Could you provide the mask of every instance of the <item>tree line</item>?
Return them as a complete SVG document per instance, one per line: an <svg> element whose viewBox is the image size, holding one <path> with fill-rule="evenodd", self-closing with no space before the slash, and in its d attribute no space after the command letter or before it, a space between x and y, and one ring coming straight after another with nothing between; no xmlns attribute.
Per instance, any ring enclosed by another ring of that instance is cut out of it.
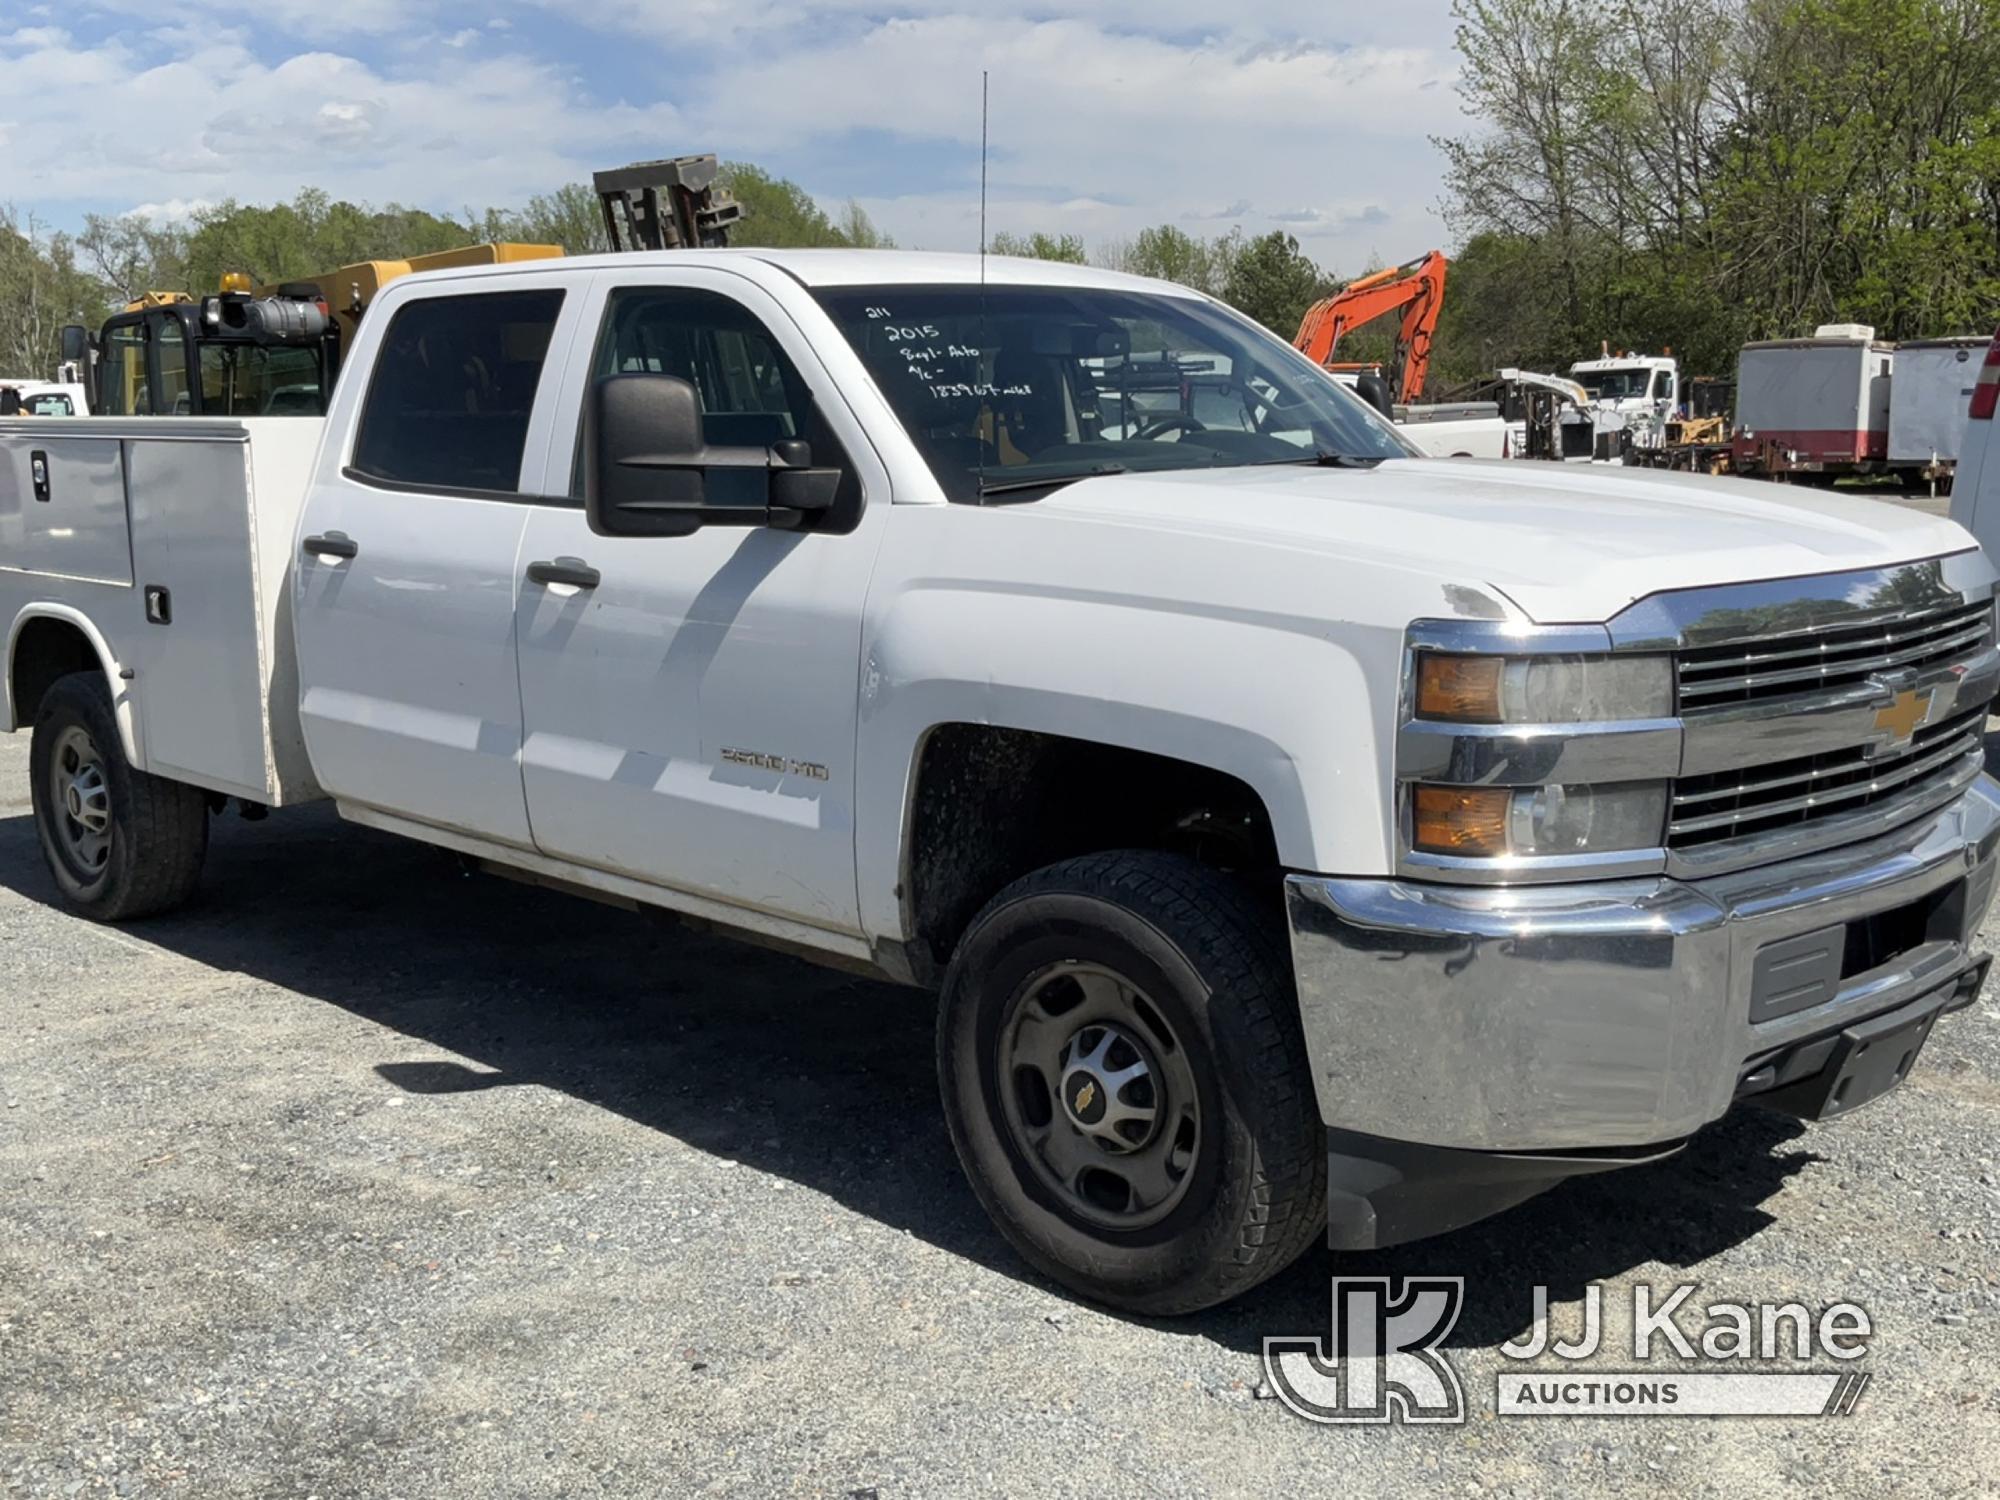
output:
<svg viewBox="0 0 2000 1500"><path fill-rule="evenodd" d="M56 361L59 329L70 321L96 327L110 311L154 291L213 290L226 272L243 272L262 285L293 280L368 259L398 259L485 241L549 242L575 255L608 249L598 198L590 185L578 183L535 197L522 207L443 215L398 205L368 208L308 188L286 203L256 206L227 201L171 222L140 215L88 215L81 230L62 233L0 204L0 375L46 376ZM1247 240L1240 231L1203 239L1166 224L1103 246L1090 258L1079 236L999 232L988 241L991 252L1097 264L1182 282L1223 297L1289 337L1310 301L1323 294L1332 281L1282 232ZM767 247L892 247L858 202L829 213L801 186L749 163L726 164L721 179L747 210L732 242Z"/></svg>
<svg viewBox="0 0 2000 1500"><path fill-rule="evenodd" d="M1805 334L1822 321L1863 321L1893 339L1988 330L2000 315L2000 0L1455 0L1464 130L1433 139L1445 165L1443 211L1455 254L1433 358L1433 391L1508 364L1558 370L1601 346L1675 352L1693 372L1728 373L1744 340ZM66 234L0 206L0 374L45 374L63 322L91 323L148 290L211 289L228 270L271 283L370 258L396 258L493 238L555 243L576 254L605 248L599 206L590 186L573 183L514 208L443 215L397 206L365 208L311 189L276 205L219 204L176 222L96 215ZM1181 282L1219 296L1289 339L1308 305L1340 284L1286 233L1198 235L1167 223L1091 247L1075 234L997 232L990 251L1096 264ZM890 245L856 202L829 214L800 185L738 162L723 177L748 210L736 242L774 247ZM1389 338L1381 328L1342 348L1354 359L1380 358Z"/></svg>
<svg viewBox="0 0 2000 1500"><path fill-rule="evenodd" d="M1460 245L1440 332L1439 368L1449 379L1505 363L1558 368L1600 346L1674 350L1696 372L1733 373L1735 350L1748 339L1805 335L1822 322L1862 322L1895 339L1992 330L2000 309L2000 0L1457 0L1460 94L1472 128L1436 141L1446 160L1445 216Z"/></svg>

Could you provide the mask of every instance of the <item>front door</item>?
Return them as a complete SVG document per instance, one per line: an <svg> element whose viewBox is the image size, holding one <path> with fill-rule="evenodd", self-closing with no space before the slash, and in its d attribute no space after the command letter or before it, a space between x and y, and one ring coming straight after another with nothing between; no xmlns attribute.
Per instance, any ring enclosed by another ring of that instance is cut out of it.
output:
<svg viewBox="0 0 2000 1500"><path fill-rule="evenodd" d="M651 371L693 380L703 401L705 439L712 445L763 445L794 436L811 442L814 463L845 469L841 499L822 524L804 532L715 524L686 537L605 537L591 534L581 508L536 507L527 520L517 629L524 724L523 771L534 841L547 854L831 930L858 931L852 812L862 605L887 506L887 478L804 338L770 294L733 272L694 267L599 273L572 355L562 409L579 412L588 384L609 373ZM545 490L575 493L576 433L554 435ZM595 570L595 584L549 581L533 582L534 563ZM730 492L712 482L708 503L731 504Z"/></svg>
<svg viewBox="0 0 2000 1500"><path fill-rule="evenodd" d="M304 735L317 780L343 801L525 847L531 844L520 778L521 719L513 636L519 550L530 507L520 489L524 453L543 450L555 378L541 380L566 297L561 282L507 279L506 290L416 298L395 308L372 368L346 464L324 461L306 505L294 596Z"/></svg>

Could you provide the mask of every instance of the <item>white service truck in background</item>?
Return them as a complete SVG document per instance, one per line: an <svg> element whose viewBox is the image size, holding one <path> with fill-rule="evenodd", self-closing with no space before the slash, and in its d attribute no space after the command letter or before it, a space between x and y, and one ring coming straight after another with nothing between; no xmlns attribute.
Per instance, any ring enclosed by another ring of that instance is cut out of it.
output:
<svg viewBox="0 0 2000 1500"><path fill-rule="evenodd" d="M195 893L214 813L331 799L342 816L585 895L672 911L938 991L944 1114L976 1195L1028 1262L1091 1298L1158 1314L1197 1309L1257 1284L1323 1234L1337 1247L1388 1245L1469 1223L1572 1175L1661 1159L1743 1099L1840 1116L1901 1081L1938 1017L1971 1001L1988 965L1973 940L1992 897L2000 803L1981 770L1986 707L1999 681L1993 568L1955 524L1862 501L1639 470L1434 461L1282 341L1189 289L1072 266L903 253L721 251L540 262L408 277L385 290L358 332L325 418L98 418L0 423L0 598L7 729L30 729L34 818L57 892L106 921L165 911ZM1158 372L1170 357L1218 375L1162 403Z"/></svg>
<svg viewBox="0 0 2000 1500"><path fill-rule="evenodd" d="M1679 407L1680 395L1677 360L1670 356L1649 356L1628 352L1614 356L1608 352L1599 358L1572 363L1569 376L1588 393L1595 430L1606 434L1624 428L1633 447L1655 449L1665 445L1665 424Z"/></svg>

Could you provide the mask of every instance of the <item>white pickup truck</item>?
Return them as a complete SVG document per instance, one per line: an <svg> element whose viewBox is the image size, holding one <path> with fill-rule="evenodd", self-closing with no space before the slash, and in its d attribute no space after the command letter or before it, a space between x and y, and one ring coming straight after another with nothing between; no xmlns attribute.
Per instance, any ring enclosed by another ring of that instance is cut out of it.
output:
<svg viewBox="0 0 2000 1500"><path fill-rule="evenodd" d="M1992 896L2000 804L1981 770L1986 706L1998 683L1992 566L1953 523L1858 500L1660 473L1422 460L1391 426L1282 342L1190 290L1078 267L904 253L708 251L545 262L411 277L386 290L357 335L326 419L98 418L0 425L0 598L8 729L31 727L34 816L60 897L103 920L158 913L194 893L214 812L332 798L342 815L571 891L685 914L940 992L939 1066L947 1122L977 1196L1028 1262L1095 1299L1161 1314L1206 1306L1258 1283L1323 1234L1336 1248L1392 1244L1473 1221L1571 1175L1659 1159L1750 1095L1812 1117L1844 1113L1900 1081L1937 1017L1972 1000L1987 966L1971 944ZM1156 375L1176 360L1226 375L1162 410ZM171 360L166 340L111 356Z"/></svg>

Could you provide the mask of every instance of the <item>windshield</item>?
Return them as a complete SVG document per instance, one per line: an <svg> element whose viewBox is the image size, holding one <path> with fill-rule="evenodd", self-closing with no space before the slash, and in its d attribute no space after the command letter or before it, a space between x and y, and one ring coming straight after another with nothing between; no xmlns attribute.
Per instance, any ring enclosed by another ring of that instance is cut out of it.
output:
<svg viewBox="0 0 2000 1500"><path fill-rule="evenodd" d="M1258 327L1201 300L1110 289L953 285L823 289L815 293L867 366L950 499L973 500L1000 487L1024 492L1097 473L1273 463L1404 458L1418 452L1375 411Z"/></svg>
<svg viewBox="0 0 2000 1500"><path fill-rule="evenodd" d="M1576 380L1581 384L1593 400L1615 400L1648 397L1653 373L1651 369L1635 369L1583 372L1575 375Z"/></svg>

